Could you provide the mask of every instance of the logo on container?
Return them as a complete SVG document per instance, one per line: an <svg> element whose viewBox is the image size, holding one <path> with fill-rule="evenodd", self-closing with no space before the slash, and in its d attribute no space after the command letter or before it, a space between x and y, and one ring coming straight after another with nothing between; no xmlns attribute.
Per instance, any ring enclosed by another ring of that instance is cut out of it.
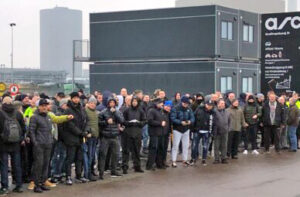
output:
<svg viewBox="0 0 300 197"><path fill-rule="evenodd" d="M280 23L278 22L278 18L274 17L275 18L269 18L265 21L265 25L266 29L270 31L275 30L282 30L289 22L290 24L290 26L294 29L300 29L300 16L296 16L292 17L287 17Z"/></svg>

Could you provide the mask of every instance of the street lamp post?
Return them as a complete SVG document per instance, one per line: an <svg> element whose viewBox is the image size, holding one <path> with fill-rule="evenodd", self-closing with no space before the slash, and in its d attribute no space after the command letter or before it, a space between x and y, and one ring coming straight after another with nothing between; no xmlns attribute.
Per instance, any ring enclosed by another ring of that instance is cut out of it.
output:
<svg viewBox="0 0 300 197"><path fill-rule="evenodd" d="M14 77L13 62L13 50L14 52L13 47L13 27L16 26L16 23L11 23L9 24L11 28L11 37L12 35L11 40L11 80L13 84L14 82Z"/></svg>

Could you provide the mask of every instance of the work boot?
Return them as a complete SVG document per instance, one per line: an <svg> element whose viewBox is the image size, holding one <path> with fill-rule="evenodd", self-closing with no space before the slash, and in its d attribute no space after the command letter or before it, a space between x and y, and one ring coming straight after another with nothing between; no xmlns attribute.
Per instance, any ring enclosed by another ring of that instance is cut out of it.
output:
<svg viewBox="0 0 300 197"><path fill-rule="evenodd" d="M51 183L48 179L46 182L45 180L44 186L52 188L57 186L56 185L55 183Z"/></svg>
<svg viewBox="0 0 300 197"><path fill-rule="evenodd" d="M222 162L222 164L228 164L228 163L227 159L223 159Z"/></svg>
<svg viewBox="0 0 300 197"><path fill-rule="evenodd" d="M50 188L44 185L41 185L40 188L44 191L49 191L50 189Z"/></svg>
<svg viewBox="0 0 300 197"><path fill-rule="evenodd" d="M23 190L21 186L16 186L13 190L14 193L23 193Z"/></svg>
<svg viewBox="0 0 300 197"><path fill-rule="evenodd" d="M89 177L89 181L93 182L97 181L97 180L96 176L95 176L91 174Z"/></svg>
<svg viewBox="0 0 300 197"><path fill-rule="evenodd" d="M33 191L36 193L43 193L43 191L41 187L39 186L35 186Z"/></svg>
<svg viewBox="0 0 300 197"><path fill-rule="evenodd" d="M30 181L29 185L28 186L28 190L33 190L35 188L35 184L34 181Z"/></svg>
<svg viewBox="0 0 300 197"><path fill-rule="evenodd" d="M137 167L136 169L135 167L135 172L140 173L144 173L144 171L140 168L142 167Z"/></svg>

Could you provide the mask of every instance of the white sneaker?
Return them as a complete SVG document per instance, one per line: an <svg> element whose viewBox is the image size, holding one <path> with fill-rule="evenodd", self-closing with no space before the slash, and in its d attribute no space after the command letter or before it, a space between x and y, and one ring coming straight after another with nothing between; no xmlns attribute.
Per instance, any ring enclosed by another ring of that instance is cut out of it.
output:
<svg viewBox="0 0 300 197"><path fill-rule="evenodd" d="M246 150L244 150L243 154L246 155L248 154L248 151Z"/></svg>
<svg viewBox="0 0 300 197"><path fill-rule="evenodd" d="M257 150L253 150L252 153L252 154L257 155L259 155L259 152Z"/></svg>

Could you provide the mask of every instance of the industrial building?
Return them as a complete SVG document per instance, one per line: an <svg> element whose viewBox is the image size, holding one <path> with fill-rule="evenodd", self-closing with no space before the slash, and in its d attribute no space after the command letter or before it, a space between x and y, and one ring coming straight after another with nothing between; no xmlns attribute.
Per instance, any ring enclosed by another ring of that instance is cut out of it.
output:
<svg viewBox="0 0 300 197"><path fill-rule="evenodd" d="M51 71L46 71L39 69L32 69L18 68L14 68L12 73L12 69L8 68L1 68L0 71L0 80L1 82L12 83L11 78L16 83L32 83L36 84L49 83L65 83L66 81L66 72L62 71L63 70Z"/></svg>
<svg viewBox="0 0 300 197"><path fill-rule="evenodd" d="M157 88L165 89L169 96L177 92L187 92L195 93L201 91L205 93L210 93L217 90L224 92L231 90L237 93L246 92L260 92L260 14L213 5L204 6L147 10L104 13L90 13L90 31L91 59L94 63L90 65L90 91L109 89L117 93L122 87L126 87L130 91L141 88L150 94Z"/></svg>
<svg viewBox="0 0 300 197"><path fill-rule="evenodd" d="M51 71L64 70L68 75L72 75L73 55L73 40L82 40L82 12L78 10L69 9L64 7L56 7L52 9L45 9L40 11L40 66L41 70L53 70ZM76 61L75 66L75 76L81 77L82 73L82 63Z"/></svg>

